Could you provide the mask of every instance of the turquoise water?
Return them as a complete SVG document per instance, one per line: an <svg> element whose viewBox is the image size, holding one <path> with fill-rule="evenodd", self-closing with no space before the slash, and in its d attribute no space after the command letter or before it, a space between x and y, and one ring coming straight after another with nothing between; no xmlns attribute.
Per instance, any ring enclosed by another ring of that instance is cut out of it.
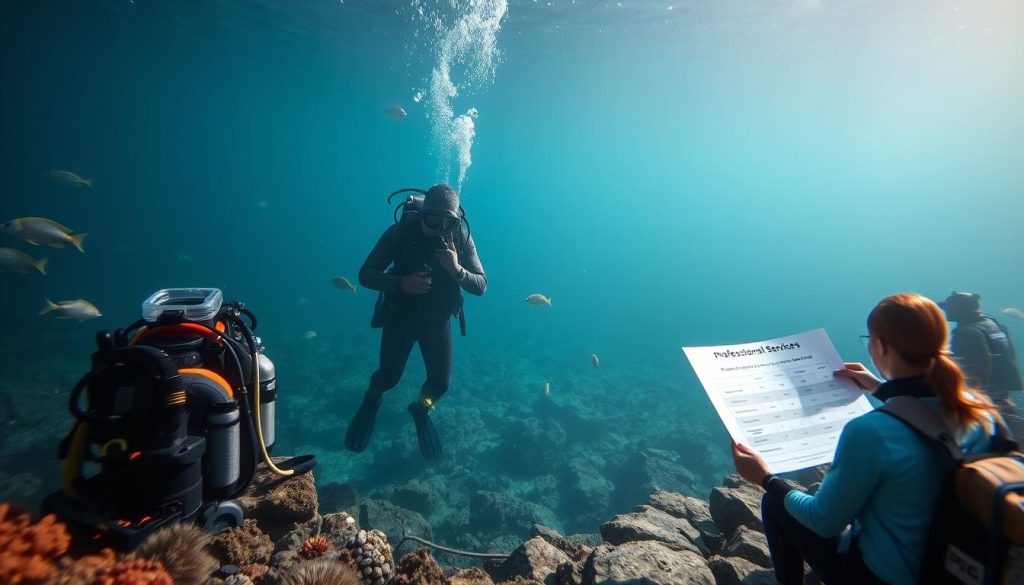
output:
<svg viewBox="0 0 1024 585"><path fill-rule="evenodd" d="M95 331L129 325L149 292L170 286L215 286L252 307L281 382L279 452L316 452L319 484L352 483L361 495L384 499L411 480L425 480L446 502L426 515L440 541L504 549L522 527L476 519L472 497L481 490L508 493L531 505L535 516L564 531L595 532L599 522L644 500L643 486L657 485L702 496L731 469L727 436L680 351L680 346L750 341L824 326L846 360L868 360L857 338L872 304L889 293L912 290L940 299L954 289L980 292L987 311L1024 306L1024 109L1024 4L1014 1L604 2L238 2L11 1L0 6L0 216L46 216L88 234L84 252L38 248L4 235L3 245L50 258L49 275L4 274L0 280L0 405L0 498L33 502L56 486L55 443L70 425L62 396L86 369ZM452 389L434 412L448 453L439 463L420 462L405 407L423 378L415 352L402 384L388 394L370 450L357 456L342 449L343 433L376 364L378 333L367 328L375 293L341 293L329 279L355 274L392 215L384 196L398 188L459 181L490 286L484 298L467 298L469 336L457 339ZM46 298L92 300L104 316L84 324L37 317ZM95 180L92 189L57 185L44 175L58 168ZM458 96L449 96L432 72L447 65ZM552 296L552 307L538 309L523 302L531 292ZM1004 318L1022 344L1024 322ZM384 115L395 104L409 112L403 120Z"/></svg>

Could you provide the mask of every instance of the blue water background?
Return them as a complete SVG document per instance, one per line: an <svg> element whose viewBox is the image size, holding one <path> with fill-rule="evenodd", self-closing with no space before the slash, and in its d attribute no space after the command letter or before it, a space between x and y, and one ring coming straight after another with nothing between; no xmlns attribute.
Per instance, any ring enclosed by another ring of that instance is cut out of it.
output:
<svg viewBox="0 0 1024 585"><path fill-rule="evenodd" d="M497 41L502 54L492 83L453 100L456 112L480 111L463 198L491 287L484 298L468 298L469 336L457 339L452 389L437 409L470 404L499 418L510 408L535 408L545 381L563 408L584 401L621 416L612 432L627 438L646 425L674 426L659 411L706 429L722 473L728 472L728 438L679 347L750 341L824 326L845 359L868 360L857 338L872 305L887 294L913 290L940 299L956 288L980 292L987 310L1024 305L1024 34L1024 4L1012 0L863 2L624 2L511 2ZM50 257L50 275L3 275L0 284L0 385L34 416L32 428L17 427L27 452L38 461L53 456L53 442L70 424L60 397L87 367L93 332L128 325L149 292L170 286L215 286L250 305L280 374L281 449L318 452L320 482L358 480L361 493L375 489L371 467L391 465L383 441L359 457L342 450L343 431L376 364L378 333L368 328L374 293L344 294L329 283L338 274L352 278L392 215L383 198L392 190L456 179L436 172L442 155L431 142L425 102L412 101L436 62L414 9L402 2L126 2L5 1L0 12L0 216L46 216L88 234L85 251L39 249L6 237L3 245ZM388 399L377 435L412 444L405 408L423 377L415 352L405 379ZM38 317L44 298L92 300L104 317L81 324ZM69 169L95 180L94 189L68 189L45 180L51 169ZM539 309L523 302L531 292L552 296L552 307ZM399 103L410 115L397 121L383 112ZM1024 322L1004 319L1024 344Z"/></svg>

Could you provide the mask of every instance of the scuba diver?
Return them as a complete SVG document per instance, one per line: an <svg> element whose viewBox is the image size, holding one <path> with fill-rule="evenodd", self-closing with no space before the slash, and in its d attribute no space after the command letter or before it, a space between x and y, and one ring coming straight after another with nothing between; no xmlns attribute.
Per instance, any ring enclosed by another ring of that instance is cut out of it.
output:
<svg viewBox="0 0 1024 585"><path fill-rule="evenodd" d="M980 310L980 295L974 293L954 291L940 306L945 312L948 320L958 323L951 335L951 348L954 358L963 370L969 385L983 390L999 408L1016 440L1024 439L1024 422L1015 410L1014 402L1011 398L1011 393L1019 393L1022 389L1022 381L1013 344L1006 327Z"/></svg>
<svg viewBox="0 0 1024 585"><path fill-rule="evenodd" d="M420 449L425 459L436 458L441 452L440 438L429 416L430 409L448 390L452 364L452 336L450 320L456 316L465 335L462 290L480 296L486 291L487 279L456 191L446 184L438 184L428 190L406 189L391 194L414 191L423 195L410 197L401 207L402 217L387 229L369 254L359 271L359 281L364 287L381 291L370 327L382 327L379 367L371 376L369 387L347 430L345 444L350 451L362 452L368 445L384 392L396 386L401 378L413 345L419 344L427 375L418 399L407 407L415 423Z"/></svg>

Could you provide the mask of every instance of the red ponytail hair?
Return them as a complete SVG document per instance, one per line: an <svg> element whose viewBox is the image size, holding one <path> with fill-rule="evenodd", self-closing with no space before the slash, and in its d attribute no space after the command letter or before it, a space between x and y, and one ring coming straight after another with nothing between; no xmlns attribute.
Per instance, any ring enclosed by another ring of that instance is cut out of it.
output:
<svg viewBox="0 0 1024 585"><path fill-rule="evenodd" d="M990 422L990 415L996 413L996 408L980 390L967 388L961 368L951 359L947 346L949 332L946 320L940 308L931 300L921 295L910 293L891 295L879 302L868 317L868 331L890 347L909 365L920 367L931 365L928 380L933 393L939 398L943 412L954 420L962 429L973 423L984 424Z"/></svg>

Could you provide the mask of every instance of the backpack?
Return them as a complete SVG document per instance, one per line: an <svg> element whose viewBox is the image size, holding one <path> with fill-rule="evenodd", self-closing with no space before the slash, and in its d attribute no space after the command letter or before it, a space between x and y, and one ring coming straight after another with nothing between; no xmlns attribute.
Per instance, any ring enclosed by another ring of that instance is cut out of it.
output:
<svg viewBox="0 0 1024 585"><path fill-rule="evenodd" d="M988 585L1024 583L1024 453L1020 452L1016 443L1009 439L1004 425L999 420L991 452L965 455L956 441L955 436L943 418L932 408L913 397L901 396L890 399L879 410L901 421L922 436L941 446L954 462L953 470L944 480L939 502L932 523L923 559L920 582L929 584Z"/></svg>

